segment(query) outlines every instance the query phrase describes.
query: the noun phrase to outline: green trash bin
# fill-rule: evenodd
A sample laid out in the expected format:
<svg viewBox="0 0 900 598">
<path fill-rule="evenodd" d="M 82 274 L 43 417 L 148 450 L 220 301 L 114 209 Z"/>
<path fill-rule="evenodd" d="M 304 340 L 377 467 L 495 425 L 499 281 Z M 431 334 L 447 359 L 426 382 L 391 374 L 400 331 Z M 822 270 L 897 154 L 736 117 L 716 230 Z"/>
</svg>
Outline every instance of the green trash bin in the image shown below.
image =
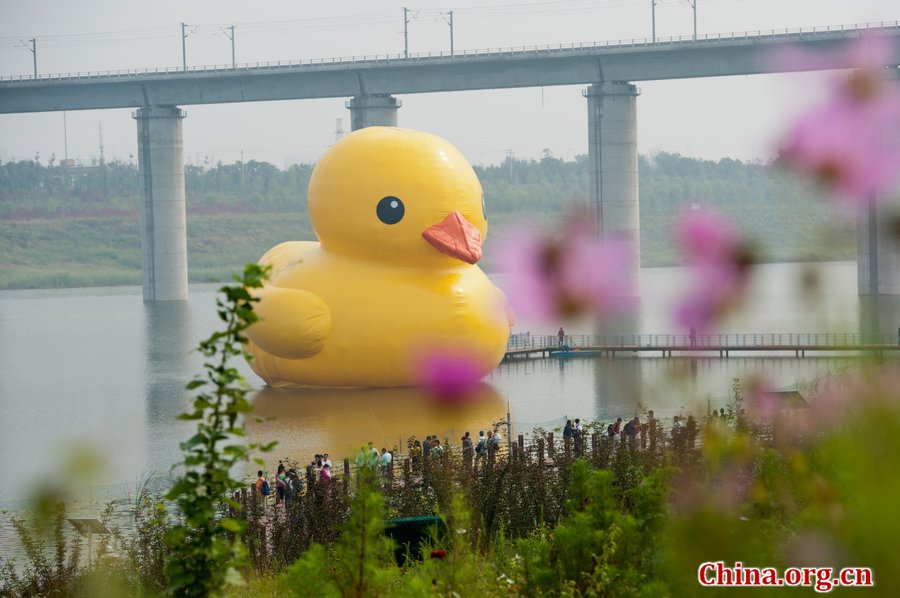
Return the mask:
<svg viewBox="0 0 900 598">
<path fill-rule="evenodd" d="M 436 535 L 438 539 L 443 538 L 446 534 L 446 527 L 442 519 L 437 516 L 421 516 L 390 519 L 385 521 L 386 526 L 385 535 L 393 539 L 396 545 L 395 550 L 395 560 L 400 566 L 404 565 L 408 554 L 417 559 L 421 554 L 421 546 Z"/>
</svg>

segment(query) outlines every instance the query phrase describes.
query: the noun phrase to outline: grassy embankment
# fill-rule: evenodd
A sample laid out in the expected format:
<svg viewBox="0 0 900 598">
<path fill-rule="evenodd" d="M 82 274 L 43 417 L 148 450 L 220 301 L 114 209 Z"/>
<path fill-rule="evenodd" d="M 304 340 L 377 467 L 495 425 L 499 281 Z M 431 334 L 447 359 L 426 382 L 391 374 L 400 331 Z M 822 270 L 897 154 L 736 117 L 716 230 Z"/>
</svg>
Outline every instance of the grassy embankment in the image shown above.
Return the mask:
<svg viewBox="0 0 900 598">
<path fill-rule="evenodd" d="M 139 222 L 136 217 L 40 219 L 0 222 L 0 289 L 95 286 L 139 285 L 141 281 L 141 246 Z M 227 280 L 244 263 L 255 261 L 268 249 L 281 241 L 311 237 L 305 217 L 295 214 L 269 214 L 193 215 L 188 217 L 188 250 L 190 282 L 215 282 Z"/>
<path fill-rule="evenodd" d="M 0 289 L 132 285 L 140 284 L 141 269 L 139 220 L 136 215 L 100 218 L 0 220 Z M 257 260 L 267 249 L 282 241 L 313 238 L 306 214 L 292 213 L 188 215 L 188 243 L 189 277 L 192 282 L 218 282 L 226 280 L 243 264 Z M 761 256 L 766 261 L 819 261 L 853 259 L 855 255 L 853 230 L 828 225 L 826 216 L 812 207 L 798 212 L 795 206 L 760 214 L 749 208 L 728 211 L 735 215 L 758 245 L 767 249 Z M 641 213 L 642 237 L 642 262 L 644 266 L 676 265 L 677 257 L 668 227 L 673 213 L 668 210 L 656 209 L 650 203 Z M 490 269 L 496 239 L 504 232 L 515 228 L 520 219 L 515 214 L 501 213 L 493 216 L 484 266 Z M 535 212 L 529 218 L 548 223 L 560 218 L 560 212 Z"/>
<path fill-rule="evenodd" d="M 0 165 L 0 289 L 122 285 L 141 283 L 140 226 L 137 211 L 141 192 L 139 175 L 135 166 L 115 162 L 96 168 L 68 169 L 25 161 Z M 678 252 L 670 232 L 676 214 L 697 202 L 710 205 L 729 216 L 758 249 L 761 261 L 813 261 L 855 259 L 855 233 L 851 225 L 839 222 L 813 191 L 773 168 L 727 160 L 712 162 L 659 153 L 651 158 L 641 157 L 640 209 L 642 266 L 678 265 Z M 283 172 L 268 164 L 251 162 L 245 165 L 221 165 L 211 168 L 186 167 L 189 278 L 193 282 L 221 282 L 279 242 L 314 238 L 306 213 L 306 190 L 312 166 L 295 166 Z M 586 201 L 589 177 L 583 156 L 570 163 L 548 157 L 540 161 L 513 160 L 499 166 L 475 167 L 484 189 L 491 226 L 482 267 L 491 271 L 495 266 L 497 240 L 524 220 L 549 226 Z"/>
</svg>

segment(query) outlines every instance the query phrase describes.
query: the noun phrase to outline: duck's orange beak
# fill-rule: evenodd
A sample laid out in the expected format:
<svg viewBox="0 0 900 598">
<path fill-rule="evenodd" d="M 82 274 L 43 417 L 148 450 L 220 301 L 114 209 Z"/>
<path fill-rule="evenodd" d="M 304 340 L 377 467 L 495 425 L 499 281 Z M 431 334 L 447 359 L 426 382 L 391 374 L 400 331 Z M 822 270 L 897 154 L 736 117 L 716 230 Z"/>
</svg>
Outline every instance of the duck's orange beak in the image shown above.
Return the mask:
<svg viewBox="0 0 900 598">
<path fill-rule="evenodd" d="M 440 223 L 430 227 L 422 233 L 423 238 L 442 253 L 461 260 L 470 264 L 474 264 L 482 258 L 482 241 L 481 234 L 478 228 L 472 224 L 458 212 L 453 211 Z"/>
</svg>

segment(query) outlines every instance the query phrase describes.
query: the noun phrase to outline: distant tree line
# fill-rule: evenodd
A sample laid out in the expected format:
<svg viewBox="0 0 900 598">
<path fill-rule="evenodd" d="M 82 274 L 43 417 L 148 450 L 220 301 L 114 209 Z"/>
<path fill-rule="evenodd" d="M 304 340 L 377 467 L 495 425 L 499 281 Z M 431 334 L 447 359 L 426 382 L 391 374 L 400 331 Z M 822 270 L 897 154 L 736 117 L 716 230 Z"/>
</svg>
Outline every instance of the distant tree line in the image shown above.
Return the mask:
<svg viewBox="0 0 900 598">
<path fill-rule="evenodd" d="M 669 153 L 639 157 L 641 203 L 651 210 L 664 206 L 683 206 L 695 200 L 722 206 L 749 204 L 762 208 L 775 204 L 806 204 L 812 198 L 809 190 L 781 175 L 773 166 L 747 163 L 727 158 L 715 161 L 697 159 Z M 85 210 L 136 208 L 142 188 L 137 165 L 116 161 L 85 167 L 46 166 L 33 159 L 0 163 L 0 217 L 38 217 L 76 215 Z M 185 165 L 185 180 L 188 209 L 201 209 L 214 206 L 264 212 L 305 210 L 306 192 L 313 165 L 301 164 L 282 170 L 269 163 L 252 160 L 244 163 L 218 164 L 212 167 Z M 572 162 L 554 158 L 548 153 L 541 160 L 521 160 L 509 157 L 501 164 L 474 167 L 484 187 L 489 212 L 510 213 L 559 211 L 560 206 L 587 203 L 589 180 L 587 156 L 578 156 Z"/>
<path fill-rule="evenodd" d="M 713 206 L 725 213 L 761 248 L 760 258 L 766 261 L 840 259 L 853 258 L 854 233 L 851 226 L 837 227 L 827 207 L 812 190 L 772 166 L 724 159 L 718 161 L 702 160 L 669 153 L 639 156 L 642 263 L 646 266 L 678 263 L 670 227 L 678 212 L 698 204 Z M 212 257 L 236 245 L 235 237 L 226 238 L 222 231 L 244 229 L 271 231 L 256 240 L 262 243 L 313 237 L 306 213 L 306 193 L 313 165 L 295 165 L 282 170 L 267 162 L 250 161 L 210 166 L 186 165 L 185 170 L 186 199 L 193 244 L 208 248 Z M 0 164 L 0 223 L 16 220 L 20 236 L 35 239 L 49 235 L 36 224 L 41 220 L 58 220 L 117 217 L 135 226 L 142 193 L 142 181 L 136 164 L 116 161 L 85 167 L 72 167 L 22 160 Z M 474 167 L 483 185 L 492 234 L 487 243 L 492 246 L 503 231 L 513 229 L 517 221 L 530 218 L 549 224 L 589 201 L 589 169 L 586 155 L 566 162 L 547 153 L 541 160 L 520 160 L 510 157 L 500 164 Z M 94 243 L 97 247 L 84 255 L 111 250 L 123 242 L 109 238 L 86 238 L 66 229 L 78 247 Z M 7 239 L 6 249 L 20 256 L 23 263 L 40 263 L 42 259 L 21 257 L 28 244 Z M 292 223 L 287 238 L 268 238 L 283 233 L 288 220 Z M 249 260 L 266 247 L 247 247 Z M 488 247 L 486 266 L 492 267 L 493 247 Z M 215 222 L 197 220 L 200 215 L 221 219 Z M 75 246 L 65 249 L 64 254 L 74 256 Z M 51 251 L 44 241 L 34 245 Z M 0 259 L 0 280 L 5 263 Z M 122 245 L 123 252 L 136 250 Z"/>
</svg>

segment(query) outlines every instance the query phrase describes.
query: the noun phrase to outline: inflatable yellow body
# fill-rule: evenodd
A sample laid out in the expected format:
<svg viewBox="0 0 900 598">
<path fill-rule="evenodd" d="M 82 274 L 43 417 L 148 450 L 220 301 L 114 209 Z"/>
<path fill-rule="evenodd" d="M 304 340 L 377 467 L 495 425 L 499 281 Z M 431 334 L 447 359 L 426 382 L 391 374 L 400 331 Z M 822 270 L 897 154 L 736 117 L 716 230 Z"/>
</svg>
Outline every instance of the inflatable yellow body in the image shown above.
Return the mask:
<svg viewBox="0 0 900 598">
<path fill-rule="evenodd" d="M 271 266 L 270 281 L 261 291 L 257 311 L 263 320 L 248 329 L 248 351 L 254 356 L 250 367 L 270 385 L 358 386 L 377 387 L 414 385 L 417 381 L 416 361 L 425 351 L 460 352 L 482 364 L 485 374 L 498 365 L 505 351 L 511 320 L 504 296 L 476 265 L 487 230 L 481 185 L 470 165 L 454 146 L 436 136 L 411 130 L 371 126 L 342 138 L 318 161 L 309 185 L 308 206 L 312 226 L 321 242 L 285 242 L 268 251 L 259 262 Z"/>
</svg>

